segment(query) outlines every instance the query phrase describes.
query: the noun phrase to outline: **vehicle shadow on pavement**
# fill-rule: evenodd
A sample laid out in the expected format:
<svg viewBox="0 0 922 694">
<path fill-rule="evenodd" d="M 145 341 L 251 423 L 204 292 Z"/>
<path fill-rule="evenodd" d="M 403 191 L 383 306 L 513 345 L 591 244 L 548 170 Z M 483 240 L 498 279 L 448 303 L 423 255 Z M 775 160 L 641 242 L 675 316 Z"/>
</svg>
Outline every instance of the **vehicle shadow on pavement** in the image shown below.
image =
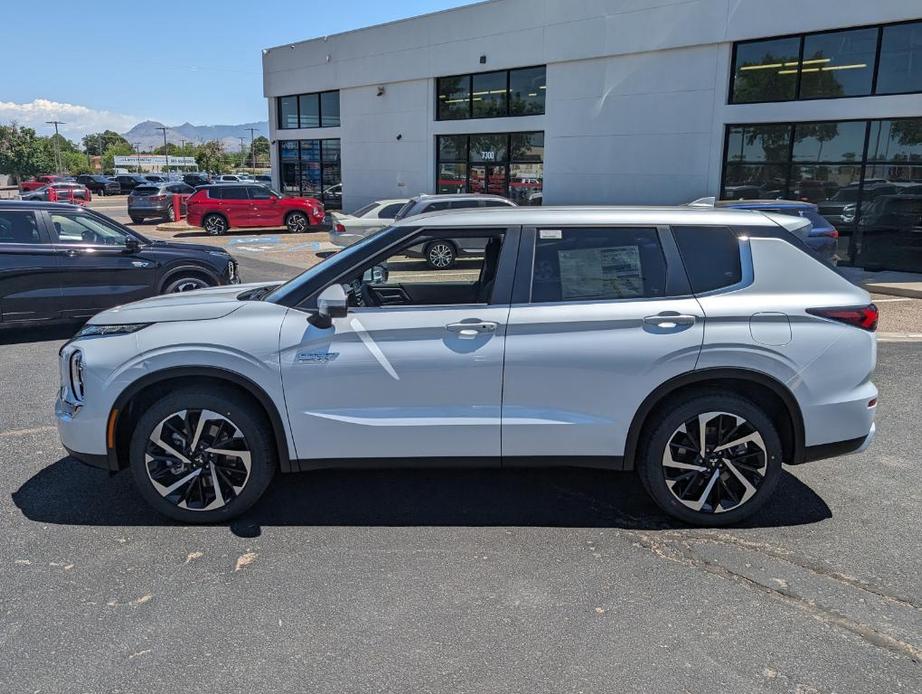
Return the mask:
<svg viewBox="0 0 922 694">
<path fill-rule="evenodd" d="M 524 526 L 625 528 L 659 530 L 682 526 L 661 513 L 644 492 L 635 474 L 572 468 L 547 469 L 477 470 L 383 470 L 321 471 L 277 476 L 264 497 L 245 515 L 229 524 L 230 530 L 239 536 L 256 537 L 264 526 Z M 62 458 L 35 475 L 11 496 L 26 517 L 36 522 L 75 525 L 135 526 L 173 524 L 150 509 L 137 494 L 127 471 L 116 475 L 82 465 L 71 458 Z M 774 527 L 815 523 L 831 517 L 831 511 L 823 500 L 793 475 L 784 470 L 773 499 L 742 527 Z"/>
<path fill-rule="evenodd" d="M 0 330 L 0 345 L 22 344 L 55 340 L 67 340 L 74 336 L 82 323 L 81 321 L 76 321 L 50 325 L 42 325 L 31 327 L 7 328 Z"/>
</svg>

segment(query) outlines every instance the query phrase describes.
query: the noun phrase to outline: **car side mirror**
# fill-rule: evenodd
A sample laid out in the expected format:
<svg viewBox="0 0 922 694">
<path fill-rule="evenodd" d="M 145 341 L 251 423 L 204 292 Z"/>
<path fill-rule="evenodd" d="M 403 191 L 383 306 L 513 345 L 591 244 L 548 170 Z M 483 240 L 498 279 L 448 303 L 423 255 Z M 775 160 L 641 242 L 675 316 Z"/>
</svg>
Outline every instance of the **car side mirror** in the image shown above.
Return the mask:
<svg viewBox="0 0 922 694">
<path fill-rule="evenodd" d="M 125 241 L 125 253 L 137 253 L 140 249 L 141 246 L 139 241 L 133 237 L 127 237 Z"/>
<path fill-rule="evenodd" d="M 386 283 L 389 277 L 389 271 L 384 265 L 374 265 L 363 273 L 363 282 L 368 284 L 377 285 Z"/>
<path fill-rule="evenodd" d="M 323 329 L 331 327 L 333 318 L 345 317 L 348 312 L 348 300 L 344 289 L 341 284 L 335 283 L 322 291 L 317 300 L 318 312 L 310 316 L 309 322 L 316 327 Z"/>
</svg>

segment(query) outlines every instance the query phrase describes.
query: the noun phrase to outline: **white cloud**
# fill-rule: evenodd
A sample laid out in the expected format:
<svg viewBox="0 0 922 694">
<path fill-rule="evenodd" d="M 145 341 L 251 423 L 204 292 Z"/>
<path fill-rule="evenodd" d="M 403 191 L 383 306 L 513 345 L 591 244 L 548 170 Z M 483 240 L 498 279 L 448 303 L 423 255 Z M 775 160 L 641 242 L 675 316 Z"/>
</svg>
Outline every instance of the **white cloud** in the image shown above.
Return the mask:
<svg viewBox="0 0 922 694">
<path fill-rule="evenodd" d="M 120 133 L 127 131 L 133 126 L 144 119 L 131 115 L 94 109 L 79 105 L 57 102 L 40 98 L 28 103 L 20 103 L 0 101 L 0 125 L 15 121 L 21 125 L 31 127 L 41 134 L 53 134 L 53 126 L 47 125 L 45 121 L 56 120 L 65 121 L 64 125 L 59 126 L 60 134 L 78 142 L 85 134 L 110 129 Z"/>
</svg>

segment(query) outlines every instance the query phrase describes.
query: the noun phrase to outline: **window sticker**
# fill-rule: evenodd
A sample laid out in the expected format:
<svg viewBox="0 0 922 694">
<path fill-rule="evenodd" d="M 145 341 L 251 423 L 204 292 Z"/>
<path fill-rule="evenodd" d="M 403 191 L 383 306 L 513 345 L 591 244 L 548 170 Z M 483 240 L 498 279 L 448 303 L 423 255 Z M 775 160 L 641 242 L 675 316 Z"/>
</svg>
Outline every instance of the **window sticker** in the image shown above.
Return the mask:
<svg viewBox="0 0 922 694">
<path fill-rule="evenodd" d="M 562 300 L 635 297 L 643 294 L 643 282 L 640 259 L 640 250 L 637 245 L 622 246 L 558 251 L 558 256 L 560 271 Z"/>
<path fill-rule="evenodd" d="M 543 229 L 539 231 L 539 239 L 562 240 L 562 230 L 557 230 Z"/>
</svg>

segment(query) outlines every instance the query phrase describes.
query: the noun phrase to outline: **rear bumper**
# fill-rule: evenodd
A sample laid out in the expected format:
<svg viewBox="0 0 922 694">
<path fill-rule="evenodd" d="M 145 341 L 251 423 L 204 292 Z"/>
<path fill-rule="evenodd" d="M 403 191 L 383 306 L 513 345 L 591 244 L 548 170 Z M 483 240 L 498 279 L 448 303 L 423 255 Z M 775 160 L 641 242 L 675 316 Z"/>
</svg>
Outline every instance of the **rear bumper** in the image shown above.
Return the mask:
<svg viewBox="0 0 922 694">
<path fill-rule="evenodd" d="M 876 437 L 876 423 L 872 423 L 870 431 L 866 436 L 839 442 L 810 446 L 805 448 L 802 462 L 805 463 L 847 455 L 862 453 L 868 449 Z"/>
</svg>

